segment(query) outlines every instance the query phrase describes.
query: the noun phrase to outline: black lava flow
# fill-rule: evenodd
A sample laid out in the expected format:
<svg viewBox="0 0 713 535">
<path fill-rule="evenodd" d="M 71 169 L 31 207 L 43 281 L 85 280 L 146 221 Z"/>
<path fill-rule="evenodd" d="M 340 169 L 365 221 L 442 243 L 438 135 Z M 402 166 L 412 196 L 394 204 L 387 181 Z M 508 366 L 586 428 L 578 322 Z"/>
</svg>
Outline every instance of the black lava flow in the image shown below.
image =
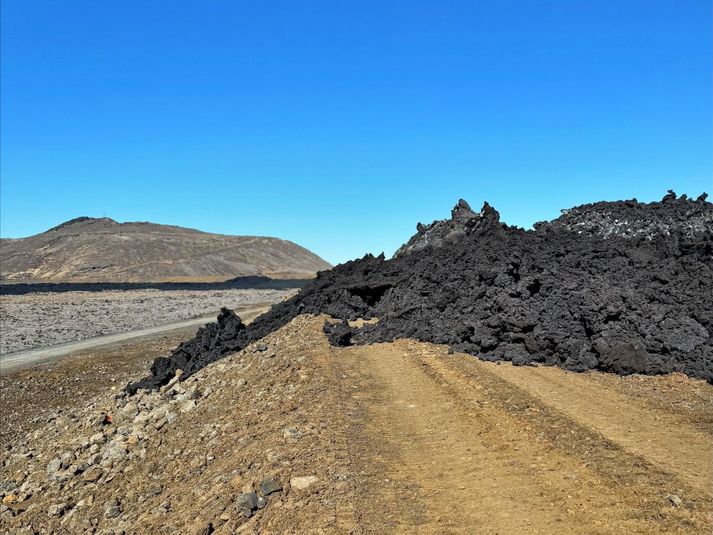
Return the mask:
<svg viewBox="0 0 713 535">
<path fill-rule="evenodd" d="M 640 203 L 635 200 L 589 204 L 566 210 L 555 221 L 538 223 L 530 231 L 501 224 L 498 212 L 486 203 L 478 214 L 460 200 L 450 219 L 417 226 L 417 233 L 390 259 L 369 255 L 318 274 L 297 296 L 277 305 L 246 327 L 234 313 L 224 308 L 216 323 L 205 325 L 192 340 L 180 345 L 169 357 L 158 358 L 151 368 L 152 375 L 128 387 L 130 392 L 166 384 L 179 368 L 183 378 L 281 327 L 299 314 L 327 314 L 342 321 L 323 328 L 332 345 L 345 346 L 408 338 L 441 344 L 488 361 L 510 361 L 516 365 L 556 365 L 571 371 L 599 370 L 622 374 L 660 374 L 678 371 L 713 383 L 713 206 L 703 194 L 695 200 L 669 192 L 660 202 Z M 378 318 L 377 322 L 352 329 L 347 321 L 358 318 Z"/>
</svg>

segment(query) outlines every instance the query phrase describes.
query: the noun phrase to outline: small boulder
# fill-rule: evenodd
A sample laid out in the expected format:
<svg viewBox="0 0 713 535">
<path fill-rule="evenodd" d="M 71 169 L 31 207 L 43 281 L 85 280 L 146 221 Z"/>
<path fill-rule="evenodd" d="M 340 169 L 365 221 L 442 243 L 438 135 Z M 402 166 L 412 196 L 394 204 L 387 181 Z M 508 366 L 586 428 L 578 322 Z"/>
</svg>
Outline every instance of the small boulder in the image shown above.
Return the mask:
<svg viewBox="0 0 713 535">
<path fill-rule="evenodd" d="M 93 483 L 99 480 L 102 476 L 104 474 L 104 470 L 99 466 L 95 466 L 97 465 L 91 467 L 83 473 L 82 478 L 86 482 Z"/>
<path fill-rule="evenodd" d="M 67 511 L 69 507 L 67 503 L 61 503 L 53 505 L 48 508 L 48 516 L 52 517 L 57 516 L 61 516 Z"/>
<path fill-rule="evenodd" d="M 297 490 L 305 490 L 320 480 L 315 476 L 302 476 L 300 477 L 294 477 L 290 479 L 290 488 Z"/>
<path fill-rule="evenodd" d="M 267 496 L 271 494 L 282 490 L 282 485 L 273 477 L 268 477 L 263 479 L 259 485 L 260 492 L 263 496 Z"/>
<path fill-rule="evenodd" d="M 298 440 L 302 437 L 302 433 L 298 429 L 292 428 L 287 428 L 283 430 L 283 437 L 288 441 L 294 441 Z"/>
<path fill-rule="evenodd" d="M 121 513 L 121 509 L 118 500 L 115 499 L 107 503 L 104 514 L 104 518 L 110 519 L 118 517 Z"/>
<path fill-rule="evenodd" d="M 46 472 L 48 476 L 51 476 L 55 474 L 61 469 L 62 461 L 60 458 L 56 458 L 51 460 L 48 464 L 46 468 Z"/>
<path fill-rule="evenodd" d="M 242 513 L 244 517 L 248 518 L 252 516 L 253 511 L 258 507 L 258 495 L 254 492 L 247 492 L 239 495 L 236 499 L 236 508 Z"/>
<path fill-rule="evenodd" d="M 683 500 L 677 495 L 674 495 L 670 494 L 665 497 L 674 507 L 679 507 L 683 504 Z"/>
</svg>

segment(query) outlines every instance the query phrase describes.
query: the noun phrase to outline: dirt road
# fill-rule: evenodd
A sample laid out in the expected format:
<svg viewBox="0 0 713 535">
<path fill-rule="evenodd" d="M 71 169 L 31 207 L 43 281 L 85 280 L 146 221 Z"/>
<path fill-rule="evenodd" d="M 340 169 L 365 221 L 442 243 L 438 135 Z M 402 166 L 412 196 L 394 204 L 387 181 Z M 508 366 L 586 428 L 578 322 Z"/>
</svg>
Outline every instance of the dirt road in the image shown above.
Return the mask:
<svg viewBox="0 0 713 535">
<path fill-rule="evenodd" d="M 60 344 L 54 346 L 0 355 L 0 374 L 6 374 L 37 365 L 52 362 L 57 359 L 77 352 L 109 347 L 130 342 L 135 342 L 179 331 L 198 327 L 215 320 L 216 314 L 210 315 L 127 332 L 95 337 L 79 341 Z M 269 309 L 270 304 L 262 304 L 234 310 L 246 322 Z"/>
<path fill-rule="evenodd" d="M 128 399 L 115 395 L 127 380 L 142 377 L 152 359 L 175 347 L 183 333 L 68 358 L 50 366 L 0 376 L 0 403 L 7 408 L 0 437 L 8 446 L 0 455 L 6 487 L 0 492 L 11 507 L 0 508 L 0 533 L 16 533 L 29 525 L 54 533 L 82 533 L 120 528 L 127 533 L 198 533 L 453 534 L 712 534 L 713 528 L 713 385 L 681 375 L 621 377 L 604 373 L 577 374 L 557 368 L 534 368 L 482 362 L 466 354 L 448 354 L 447 348 L 408 340 L 343 348 L 330 347 L 322 330 L 326 317 L 301 316 L 259 342 L 200 370 L 184 383 Z M 239 503 L 269 476 L 283 487 L 269 496 L 266 507 L 245 512 Z M 102 470 L 99 481 L 86 481 L 82 466 L 96 455 Z M 107 505 L 121 503 L 121 521 L 106 515 Z M 67 457 L 71 465 L 48 477 L 47 469 Z M 96 433 L 106 438 L 93 449 L 84 447 Z M 113 425 L 102 424 L 105 412 L 115 418 Z M 66 504 L 67 510 L 55 516 L 56 504 Z M 106 462 L 120 448 L 120 459 Z"/>
<path fill-rule="evenodd" d="M 597 374 L 579 375 L 557 369 L 524 368 L 480 362 L 467 355 L 448 355 L 444 348 L 407 341 L 332 351 L 340 373 L 355 384 L 351 396 L 360 416 L 354 425 L 355 458 L 361 458 L 365 472 L 371 474 L 362 506 L 370 512 L 360 522 L 377 533 L 385 524 L 398 533 L 697 533 L 710 529 L 711 491 L 713 484 L 713 443 L 710 426 L 711 386 L 700 383 L 700 397 L 664 408 L 651 406 L 649 400 L 664 396 L 667 385 L 678 380 L 691 384 L 687 378 L 645 378 L 641 383 L 648 393 L 622 391 L 621 385 L 636 379 Z M 667 495 L 678 495 L 684 502 L 675 508 Z"/>
</svg>

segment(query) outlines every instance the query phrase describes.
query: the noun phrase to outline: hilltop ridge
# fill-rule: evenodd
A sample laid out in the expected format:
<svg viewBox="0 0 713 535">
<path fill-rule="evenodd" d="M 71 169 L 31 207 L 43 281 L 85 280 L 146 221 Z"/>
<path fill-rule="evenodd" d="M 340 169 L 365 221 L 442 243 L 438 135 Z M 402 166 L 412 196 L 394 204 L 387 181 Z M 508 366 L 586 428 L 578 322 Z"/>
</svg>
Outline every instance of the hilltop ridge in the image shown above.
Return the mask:
<svg viewBox="0 0 713 535">
<path fill-rule="evenodd" d="M 12 282 L 213 282 L 248 276 L 265 276 L 273 278 L 308 278 L 331 265 L 312 252 L 292 242 L 273 237 L 253 236 L 234 236 L 210 233 L 188 228 L 144 222 L 118 222 L 110 218 L 97 218 L 82 216 L 62 223 L 42 233 L 29 237 L 2 241 L 0 281 Z"/>
</svg>

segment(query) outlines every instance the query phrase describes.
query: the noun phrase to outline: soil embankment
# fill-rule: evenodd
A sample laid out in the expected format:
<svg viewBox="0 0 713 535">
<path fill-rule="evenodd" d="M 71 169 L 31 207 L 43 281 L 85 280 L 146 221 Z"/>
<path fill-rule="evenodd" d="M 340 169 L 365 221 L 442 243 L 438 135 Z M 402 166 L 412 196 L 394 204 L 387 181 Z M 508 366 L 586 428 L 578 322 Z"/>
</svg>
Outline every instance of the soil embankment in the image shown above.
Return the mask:
<svg viewBox="0 0 713 535">
<path fill-rule="evenodd" d="M 573 374 L 554 368 L 527 369 L 479 361 L 464 353 L 449 354 L 448 348 L 409 340 L 343 348 L 331 347 L 321 330 L 326 317 L 301 316 L 247 348 L 204 367 L 184 382 L 131 397 L 106 391 L 41 421 L 11 441 L 3 454 L 3 505 L 0 527 L 11 533 L 40 531 L 72 533 L 96 532 L 187 533 L 480 533 L 707 534 L 713 529 L 710 416 L 713 405 L 713 385 L 681 375 L 624 377 L 596 372 Z M 605 419 L 593 407 L 593 392 L 611 415 Z M 528 372 L 536 372 L 532 381 L 523 380 Z"/>
</svg>

